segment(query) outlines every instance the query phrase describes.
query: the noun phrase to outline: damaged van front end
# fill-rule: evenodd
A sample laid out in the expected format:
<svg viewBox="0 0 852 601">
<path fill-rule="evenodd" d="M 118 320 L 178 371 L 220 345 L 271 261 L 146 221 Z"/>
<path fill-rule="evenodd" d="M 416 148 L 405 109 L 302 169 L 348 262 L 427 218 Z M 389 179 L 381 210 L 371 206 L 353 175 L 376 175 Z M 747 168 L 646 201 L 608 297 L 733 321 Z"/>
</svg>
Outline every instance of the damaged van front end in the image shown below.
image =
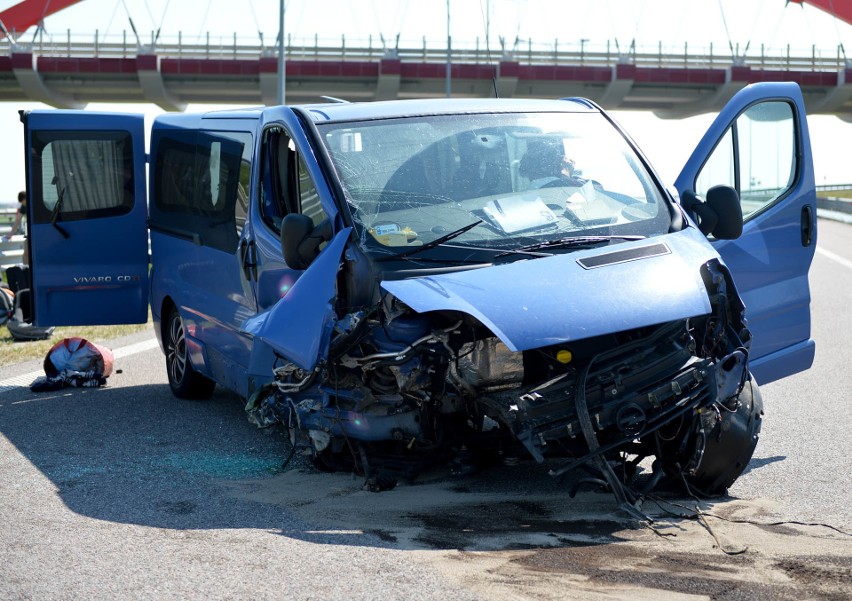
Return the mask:
<svg viewBox="0 0 852 601">
<path fill-rule="evenodd" d="M 628 164 L 618 184 L 634 193 L 613 192 L 588 170 L 542 189 L 534 189 L 521 171 L 496 190 L 428 191 L 411 187 L 422 155 L 433 165 L 452 160 L 454 144 L 446 145 L 446 134 L 457 130 L 443 123 L 439 142 L 418 144 L 418 150 L 386 172 L 380 186 L 351 187 L 353 156 L 366 153 L 366 133 L 359 149 L 331 159 L 340 170 L 354 225 L 338 233 L 317 257 L 300 255 L 298 243 L 284 242 L 288 263 L 302 261 L 308 269 L 275 307 L 245 324 L 255 341 L 252 363 L 257 374 L 274 363 L 275 380 L 255 390 L 246 408 L 257 425 L 283 424 L 320 467 L 360 472 L 375 489 L 442 462 L 461 474 L 492 462 L 549 461 L 554 476 L 585 465 L 628 506 L 635 500 L 630 484 L 643 458 L 656 457 L 646 488 L 675 477 L 707 495 L 723 492 L 742 472 L 754 451 L 761 425 L 762 401 L 747 367 L 751 337 L 732 277 L 702 232 L 650 184 L 652 177 L 616 143 L 610 168 L 619 160 Z M 501 145 L 504 151 L 532 152 L 541 137 L 533 127 L 494 127 L 476 142 L 485 156 Z M 574 129 L 564 143 L 582 147 L 583 136 Z M 442 143 L 451 158 L 439 157 Z"/>
<path fill-rule="evenodd" d="M 633 474 L 644 456 L 658 457 L 656 479 L 683 474 L 692 485 L 707 495 L 724 491 L 745 468 L 757 442 L 763 405 L 747 370 L 749 338 L 743 308 L 725 267 L 712 257 L 696 265 L 696 276 L 669 283 L 667 292 L 684 291 L 686 299 L 670 301 L 664 294 L 647 317 L 621 323 L 619 328 L 607 332 L 607 325 L 625 321 L 596 311 L 589 299 L 577 303 L 568 285 L 560 298 L 534 294 L 520 311 L 547 317 L 522 319 L 523 315 L 495 315 L 493 303 L 479 309 L 450 290 L 476 290 L 482 299 L 499 295 L 511 275 L 496 268 L 465 272 L 442 281 L 441 276 L 384 283 L 376 306 L 335 318 L 327 355 L 314 365 L 286 362 L 275 369 L 275 381 L 260 389 L 248 403 L 252 420 L 262 426 L 280 422 L 290 429 L 293 441 L 309 450 L 320 467 L 358 471 L 377 483 L 396 476 L 411 477 L 424 468 L 445 461 L 462 473 L 495 460 L 566 458 L 566 464 L 552 473 L 559 475 L 599 457 L 620 474 Z M 609 292 L 624 307 L 637 299 L 627 280 Z M 585 320 L 575 319 L 567 329 L 560 327 L 567 313 L 590 316 Z M 422 287 L 437 291 L 434 299 L 426 300 L 412 289 Z M 665 263 L 673 254 L 641 260 Z M 285 350 L 270 337 L 264 339 L 274 349 Z M 662 324 L 650 317 L 654 312 L 667 318 Z M 629 269 L 619 263 L 609 269 Z"/>
</svg>

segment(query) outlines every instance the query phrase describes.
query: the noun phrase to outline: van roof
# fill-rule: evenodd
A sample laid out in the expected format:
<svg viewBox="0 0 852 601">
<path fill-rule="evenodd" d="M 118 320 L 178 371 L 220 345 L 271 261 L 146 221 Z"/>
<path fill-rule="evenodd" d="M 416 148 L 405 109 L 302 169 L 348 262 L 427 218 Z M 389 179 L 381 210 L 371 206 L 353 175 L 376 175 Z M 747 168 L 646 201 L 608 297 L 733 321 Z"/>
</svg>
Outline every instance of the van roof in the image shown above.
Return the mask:
<svg viewBox="0 0 852 601">
<path fill-rule="evenodd" d="M 434 98 L 365 102 L 334 102 L 298 105 L 289 107 L 303 114 L 316 123 L 342 122 L 430 115 L 496 112 L 594 112 L 599 110 L 597 106 L 584 98 L 546 99 L 473 99 Z M 277 107 L 253 107 L 215 110 L 201 113 L 168 113 L 158 116 L 156 120 L 159 126 L 200 127 L 203 120 L 215 119 L 242 120 L 258 120 L 265 110 L 271 110 Z"/>
<path fill-rule="evenodd" d="M 581 98 L 568 98 L 560 100 L 528 99 L 472 99 L 434 98 L 428 99 L 398 100 L 348 103 L 329 103 L 295 106 L 294 109 L 302 109 L 315 123 L 368 120 L 373 119 L 428 115 L 486 112 L 577 112 L 598 111 L 597 107 L 589 101 Z"/>
</svg>

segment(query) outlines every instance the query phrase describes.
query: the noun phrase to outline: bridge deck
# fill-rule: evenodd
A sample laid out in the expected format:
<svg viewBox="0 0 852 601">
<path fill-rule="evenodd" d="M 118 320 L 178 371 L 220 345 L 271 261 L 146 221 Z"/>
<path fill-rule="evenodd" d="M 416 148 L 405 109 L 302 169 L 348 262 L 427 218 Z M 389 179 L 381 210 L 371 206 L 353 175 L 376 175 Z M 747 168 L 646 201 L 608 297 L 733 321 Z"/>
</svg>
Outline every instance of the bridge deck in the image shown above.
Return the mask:
<svg viewBox="0 0 852 601">
<path fill-rule="evenodd" d="M 610 109 L 652 110 L 661 116 L 677 118 L 719 109 L 739 88 L 758 81 L 795 81 L 802 86 L 809 112 L 852 116 L 852 68 L 839 53 L 830 57 L 813 49 L 810 56 L 772 55 L 761 54 L 736 58 L 707 52 L 653 53 L 570 50 L 535 50 L 531 47 L 488 60 L 489 54 L 475 47 L 452 50 L 451 84 L 454 97 L 493 95 L 495 84 L 501 97 L 544 97 L 585 96 Z M 153 102 L 168 110 L 181 110 L 187 103 L 274 104 L 276 96 L 277 58 L 269 48 L 241 43 L 186 45 L 180 42 L 146 47 L 126 43 L 72 42 L 70 33 L 66 42 L 39 43 L 23 46 L 0 42 L 0 101 L 37 100 L 57 107 L 81 107 L 90 102 Z M 430 48 L 425 46 L 390 51 L 369 47 L 290 45 L 287 50 L 287 103 L 317 102 L 322 95 L 358 100 L 445 96 L 447 50 Z"/>
</svg>

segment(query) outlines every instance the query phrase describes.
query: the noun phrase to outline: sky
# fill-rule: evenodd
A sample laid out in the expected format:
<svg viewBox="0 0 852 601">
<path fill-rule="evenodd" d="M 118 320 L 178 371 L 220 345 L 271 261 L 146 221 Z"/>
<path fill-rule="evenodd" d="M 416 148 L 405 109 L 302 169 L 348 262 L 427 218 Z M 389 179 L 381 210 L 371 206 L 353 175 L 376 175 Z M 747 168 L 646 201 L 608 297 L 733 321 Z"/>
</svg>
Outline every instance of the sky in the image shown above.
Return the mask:
<svg viewBox="0 0 852 601">
<path fill-rule="evenodd" d="M 706 51 L 712 46 L 714 54 L 759 53 L 762 45 L 768 54 L 791 54 L 835 56 L 841 48 L 852 53 L 852 27 L 815 8 L 772 0 L 326 0 L 287 0 L 284 27 L 291 44 L 313 43 L 316 36 L 320 44 L 339 45 L 344 35 L 347 45 L 393 46 L 398 38 L 400 47 L 444 47 L 448 32 L 447 7 L 449 3 L 449 31 L 454 48 L 486 44 L 497 54 L 502 46 L 541 49 L 552 48 L 602 50 L 607 47 L 626 49 L 633 43 L 639 51 L 682 51 L 686 42 L 691 52 Z M 85 0 L 44 20 L 45 35 L 65 39 L 69 29 L 73 39 L 92 41 L 96 34 L 101 41 L 120 40 L 125 29 L 131 37 L 131 19 L 143 43 L 150 42 L 151 32 L 159 30 L 161 41 L 177 40 L 178 31 L 185 43 L 202 43 L 209 32 L 211 41 L 222 40 L 232 44 L 234 33 L 243 44 L 260 41 L 272 46 L 278 31 L 279 0 Z M 666 181 L 673 182 L 682 164 L 714 116 L 702 115 L 679 121 L 661 120 L 648 113 L 616 110 L 615 117 L 632 135 Z M 817 184 L 852 182 L 852 173 L 848 174 L 848 150 L 852 136 L 852 126 L 832 116 L 809 116 Z M 0 202 L 13 201 L 24 185 L 22 128 L 17 115 L 18 109 L 50 108 L 36 103 L 0 103 Z M 144 113 L 149 121 L 162 111 L 152 105 L 89 105 L 88 109 Z M 19 36 L 19 43 L 33 42 L 34 28 Z M 17 0 L 0 0 L 0 12 L 16 4 Z M 191 105 L 188 110 L 208 110 L 212 105 Z"/>
</svg>

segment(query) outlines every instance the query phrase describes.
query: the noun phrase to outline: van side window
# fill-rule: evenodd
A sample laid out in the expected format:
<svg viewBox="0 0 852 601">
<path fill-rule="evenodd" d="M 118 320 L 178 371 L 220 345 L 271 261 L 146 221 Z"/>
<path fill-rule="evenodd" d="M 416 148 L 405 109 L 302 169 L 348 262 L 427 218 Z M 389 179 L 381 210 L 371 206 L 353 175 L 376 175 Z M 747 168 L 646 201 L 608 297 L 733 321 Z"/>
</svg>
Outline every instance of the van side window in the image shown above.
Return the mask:
<svg viewBox="0 0 852 601">
<path fill-rule="evenodd" d="M 251 162 L 253 151 L 253 145 L 251 142 L 251 136 L 248 136 L 249 142 L 244 144 L 243 153 L 241 158 L 238 181 L 234 206 L 234 216 L 237 236 L 240 237 L 244 228 L 247 217 L 248 209 L 251 172 Z"/>
<path fill-rule="evenodd" d="M 34 133 L 32 147 L 33 184 L 36 188 L 32 197 L 42 200 L 33 207 L 33 215 L 36 223 L 48 223 L 52 221 L 68 221 L 120 215 L 128 213 L 133 207 L 133 192 L 134 186 L 132 144 L 130 136 L 125 132 L 58 132 L 40 131 Z"/>
<path fill-rule="evenodd" d="M 231 253 L 235 252 L 245 221 L 250 173 L 251 134 L 231 132 L 206 132 L 178 131 L 163 134 L 157 144 L 153 183 L 153 201 L 151 207 L 151 228 L 193 240 L 199 244 Z"/>
<path fill-rule="evenodd" d="M 310 176 L 306 165 L 303 158 L 299 155 L 298 159 L 299 171 L 299 206 L 300 212 L 310 217 L 315 227 L 326 219 L 326 214 L 320 202 L 318 191 L 313 181 Z"/>
<path fill-rule="evenodd" d="M 280 233 L 282 219 L 289 213 L 302 213 L 310 217 L 316 226 L 325 219 L 326 215 L 321 205 L 316 186 L 311 177 L 303 158 L 299 155 L 291 138 L 281 128 L 269 128 L 264 134 L 261 180 L 261 212 L 265 223 L 276 233 Z"/>
<path fill-rule="evenodd" d="M 721 184 L 734 187 L 739 192 L 744 220 L 748 221 L 784 197 L 794 185 L 800 159 L 796 136 L 796 123 L 793 107 L 785 101 L 768 100 L 751 106 L 737 118 L 717 145 L 698 175 L 694 190 L 705 196 L 710 187 Z"/>
</svg>

